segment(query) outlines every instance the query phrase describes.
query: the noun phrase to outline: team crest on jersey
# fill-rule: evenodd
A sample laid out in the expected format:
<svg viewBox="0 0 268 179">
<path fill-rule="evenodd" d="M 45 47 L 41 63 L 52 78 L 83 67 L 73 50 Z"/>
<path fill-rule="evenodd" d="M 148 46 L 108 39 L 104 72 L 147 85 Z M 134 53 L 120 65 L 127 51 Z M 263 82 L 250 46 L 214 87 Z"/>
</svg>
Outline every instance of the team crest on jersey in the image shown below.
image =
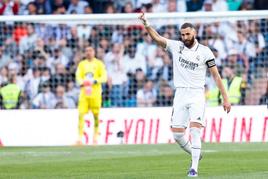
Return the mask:
<svg viewBox="0 0 268 179">
<path fill-rule="evenodd" d="M 200 61 L 200 56 L 198 54 L 196 57 L 197 62 L 198 61 Z"/>
</svg>

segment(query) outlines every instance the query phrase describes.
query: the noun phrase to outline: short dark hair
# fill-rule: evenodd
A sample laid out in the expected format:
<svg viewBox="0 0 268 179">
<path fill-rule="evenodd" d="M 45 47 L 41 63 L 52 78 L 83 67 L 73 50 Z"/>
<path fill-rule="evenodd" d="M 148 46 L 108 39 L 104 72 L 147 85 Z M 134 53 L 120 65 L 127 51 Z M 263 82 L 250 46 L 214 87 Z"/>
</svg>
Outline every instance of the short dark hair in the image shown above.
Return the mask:
<svg viewBox="0 0 268 179">
<path fill-rule="evenodd" d="M 181 27 L 181 29 L 185 29 L 189 27 L 190 28 L 195 29 L 195 26 L 191 23 L 184 23 Z"/>
</svg>

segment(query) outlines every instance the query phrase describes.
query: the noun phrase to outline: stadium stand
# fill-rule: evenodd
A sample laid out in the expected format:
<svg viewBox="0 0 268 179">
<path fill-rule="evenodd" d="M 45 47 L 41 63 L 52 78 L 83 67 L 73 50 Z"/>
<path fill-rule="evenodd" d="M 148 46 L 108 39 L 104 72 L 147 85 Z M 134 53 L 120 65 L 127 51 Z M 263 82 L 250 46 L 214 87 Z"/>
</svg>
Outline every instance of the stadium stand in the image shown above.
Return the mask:
<svg viewBox="0 0 268 179">
<path fill-rule="evenodd" d="M 103 87 L 103 107 L 169 106 L 173 95 L 172 86 L 172 64 L 170 56 L 162 49 L 158 48 L 144 31 L 142 26 L 104 25 L 88 25 L 84 24 L 74 25 L 68 23 L 64 24 L 33 23 L 21 22 L 10 22 L 0 22 L 0 83 L 2 87 L 7 84 L 9 74 L 17 74 L 17 83 L 23 92 L 23 101 L 20 108 L 24 109 L 39 108 L 76 108 L 79 89 L 75 83 L 75 71 L 78 63 L 83 57 L 83 50 L 87 45 L 91 45 L 95 48 L 97 57 L 104 61 L 108 72 L 108 81 Z M 196 23 L 200 43 L 209 45 L 215 54 L 218 66 L 224 78 L 223 68 L 227 66 L 232 68 L 237 76 L 242 77 L 240 105 L 258 105 L 267 88 L 268 54 L 267 48 L 268 40 L 268 19 L 259 19 L 257 20 L 246 20 L 228 24 L 219 22 L 211 23 Z M 115 13 L 129 13 L 142 11 L 155 13 L 162 12 L 222 11 L 235 10 L 250 10 L 267 8 L 266 1 L 256 0 L 240 1 L 226 0 L 170 0 L 166 1 L 162 0 L 118 0 L 114 1 L 108 0 L 89 1 L 77 0 L 24 0 L 18 1 L 9 0 L 1 2 L 0 15 L 13 15 L 74 14 Z M 178 25 L 162 25 L 156 28 L 163 36 L 174 39 L 178 38 Z M 49 93 L 49 97 L 54 100 L 45 100 L 43 106 L 39 101 L 42 93 Z M 208 95 L 214 86 L 208 74 L 206 89 Z M 64 100 L 56 102 L 59 95 L 64 96 Z M 148 103 L 140 102 L 148 99 Z"/>
</svg>

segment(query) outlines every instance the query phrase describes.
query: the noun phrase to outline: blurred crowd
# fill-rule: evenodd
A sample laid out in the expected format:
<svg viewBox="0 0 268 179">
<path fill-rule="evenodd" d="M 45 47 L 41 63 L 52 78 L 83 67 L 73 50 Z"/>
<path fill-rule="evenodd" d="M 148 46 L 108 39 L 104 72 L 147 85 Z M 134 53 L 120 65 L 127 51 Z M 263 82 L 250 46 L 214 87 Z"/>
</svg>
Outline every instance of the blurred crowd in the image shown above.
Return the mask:
<svg viewBox="0 0 268 179">
<path fill-rule="evenodd" d="M 153 42 L 141 25 L 126 26 L 120 25 L 90 25 L 50 24 L 15 22 L 0 22 L 0 83 L 2 87 L 12 82 L 16 84 L 21 91 L 19 108 L 25 109 L 68 108 L 76 108 L 80 88 L 75 83 L 75 72 L 78 64 L 84 57 L 84 48 L 90 45 L 95 48 L 97 58 L 101 59 L 105 63 L 108 74 L 108 82 L 103 85 L 103 107 L 172 106 L 174 92 L 172 78 L 173 73 L 171 56 Z M 224 80 L 226 80 L 226 85 L 231 86 L 230 91 L 236 98 L 231 102 L 235 105 L 242 104 L 266 104 L 267 93 L 268 49 L 268 19 L 260 19 L 258 20 L 247 20 L 232 22 L 218 22 L 206 24 L 196 24 L 199 42 L 209 46 L 216 57 L 216 63 Z M 68 0 L 34 0 L 7 0 L 1 2 L 0 13 L 4 15 L 21 14 L 25 15 L 42 14 L 124 13 L 137 12 L 141 10 L 148 12 L 209 11 L 244 10 L 265 8 L 268 4 L 259 0 L 251 1 L 229 0 L 142 0 L 120 0 L 115 1 L 101 0 L 96 1 Z M 208 73 L 206 87 L 208 106 L 216 106 L 220 104 L 221 100 L 215 85 Z M 159 33 L 166 38 L 177 39 L 180 24 L 156 27 Z M 232 81 L 236 77 L 240 78 L 232 86 Z"/>
<path fill-rule="evenodd" d="M 254 10 L 268 9 L 268 6 L 265 0 L 2 0 L 0 3 L 0 15 L 25 15 L 48 14 L 79 14 L 102 13 L 128 13 L 137 12 L 141 10 L 148 12 L 180 12 L 203 11 L 217 11 L 240 10 L 249 10 L 256 9 Z"/>
</svg>

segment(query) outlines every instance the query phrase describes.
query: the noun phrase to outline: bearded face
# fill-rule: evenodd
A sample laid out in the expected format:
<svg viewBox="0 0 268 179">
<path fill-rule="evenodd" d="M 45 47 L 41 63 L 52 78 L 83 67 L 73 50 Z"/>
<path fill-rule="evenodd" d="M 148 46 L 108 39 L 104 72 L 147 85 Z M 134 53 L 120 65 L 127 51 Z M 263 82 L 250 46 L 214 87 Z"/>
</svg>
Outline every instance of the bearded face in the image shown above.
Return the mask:
<svg viewBox="0 0 268 179">
<path fill-rule="evenodd" d="M 189 39 L 183 39 L 182 41 L 187 48 L 191 48 L 193 46 L 195 41 L 195 37 L 193 36 Z"/>
<path fill-rule="evenodd" d="M 181 29 L 181 35 L 182 41 L 187 48 L 191 48 L 194 44 L 195 40 L 195 30 L 189 27 L 188 27 L 184 29 Z"/>
</svg>

